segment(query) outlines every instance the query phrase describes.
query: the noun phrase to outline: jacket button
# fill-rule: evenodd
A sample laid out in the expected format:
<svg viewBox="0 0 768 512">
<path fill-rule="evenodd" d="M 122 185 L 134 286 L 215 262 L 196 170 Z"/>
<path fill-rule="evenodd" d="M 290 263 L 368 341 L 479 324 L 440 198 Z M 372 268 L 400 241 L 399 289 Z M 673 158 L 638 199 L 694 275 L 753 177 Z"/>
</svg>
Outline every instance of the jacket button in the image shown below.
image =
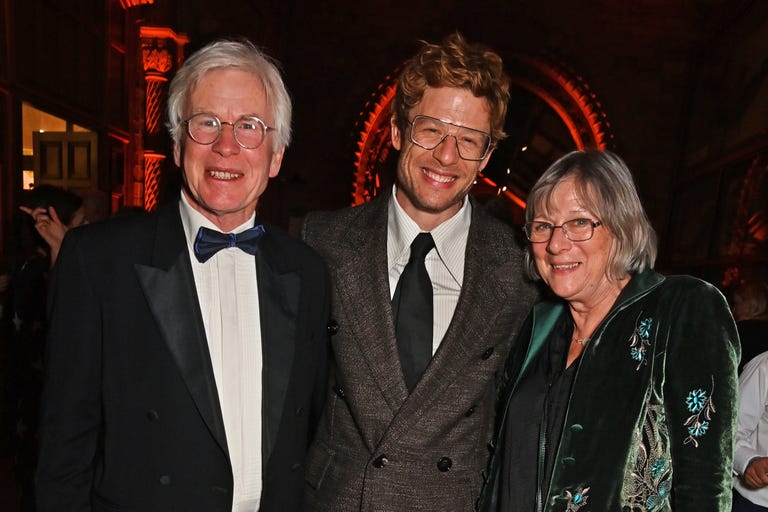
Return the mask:
<svg viewBox="0 0 768 512">
<path fill-rule="evenodd" d="M 338 397 L 343 399 L 345 398 L 345 394 L 344 390 L 340 385 L 336 384 L 333 386 L 333 390 Z"/>
<path fill-rule="evenodd" d="M 447 472 L 452 466 L 452 460 L 448 457 L 442 457 L 437 463 L 437 468 L 442 472 Z"/>
<path fill-rule="evenodd" d="M 336 334 L 338 332 L 339 328 L 338 323 L 333 319 L 332 319 L 328 322 L 327 326 L 327 330 L 328 334 L 332 336 Z"/>
<path fill-rule="evenodd" d="M 290 470 L 291 472 L 295 472 L 297 470 L 301 468 L 301 464 L 297 463 L 295 463 L 291 465 Z"/>
<path fill-rule="evenodd" d="M 385 454 L 383 454 L 376 458 L 373 462 L 373 466 L 376 468 L 383 468 L 389 464 L 389 460 Z"/>
<path fill-rule="evenodd" d="M 490 358 L 494 351 L 494 347 L 489 347 L 481 356 L 483 360 L 486 360 Z"/>
<path fill-rule="evenodd" d="M 165 486 L 170 485 L 171 481 L 171 479 L 169 475 L 161 475 L 159 479 L 159 482 L 160 484 Z"/>
<path fill-rule="evenodd" d="M 580 424 L 574 424 L 570 426 L 570 429 L 574 432 L 579 432 L 583 431 L 583 426 Z"/>
<path fill-rule="evenodd" d="M 472 405 L 465 413 L 465 417 L 469 417 L 474 414 L 476 407 L 476 406 Z"/>
<path fill-rule="evenodd" d="M 298 416 L 302 416 L 304 412 L 304 408 L 300 406 L 296 409 L 296 415 Z"/>
<path fill-rule="evenodd" d="M 211 491 L 218 494 L 228 494 L 230 490 L 225 487 L 221 486 L 211 486 Z"/>
<path fill-rule="evenodd" d="M 573 465 L 576 461 L 576 459 L 572 457 L 569 456 L 567 457 L 562 458 L 562 463 L 565 465 L 569 466 Z"/>
<path fill-rule="evenodd" d="M 157 411 L 155 410 L 148 410 L 146 413 L 146 417 L 148 421 L 153 422 L 159 419 L 159 415 Z"/>
</svg>

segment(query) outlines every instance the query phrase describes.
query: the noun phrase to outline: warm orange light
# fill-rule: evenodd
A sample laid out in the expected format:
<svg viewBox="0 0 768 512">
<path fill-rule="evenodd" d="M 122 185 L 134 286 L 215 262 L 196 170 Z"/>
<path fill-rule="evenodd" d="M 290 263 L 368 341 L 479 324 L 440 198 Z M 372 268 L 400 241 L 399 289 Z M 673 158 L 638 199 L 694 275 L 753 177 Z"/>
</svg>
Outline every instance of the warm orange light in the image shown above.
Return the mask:
<svg viewBox="0 0 768 512">
<path fill-rule="evenodd" d="M 120 0 L 120 3 L 123 9 L 127 9 L 131 7 L 135 7 L 141 5 L 152 5 L 154 2 L 154 0 Z"/>
</svg>

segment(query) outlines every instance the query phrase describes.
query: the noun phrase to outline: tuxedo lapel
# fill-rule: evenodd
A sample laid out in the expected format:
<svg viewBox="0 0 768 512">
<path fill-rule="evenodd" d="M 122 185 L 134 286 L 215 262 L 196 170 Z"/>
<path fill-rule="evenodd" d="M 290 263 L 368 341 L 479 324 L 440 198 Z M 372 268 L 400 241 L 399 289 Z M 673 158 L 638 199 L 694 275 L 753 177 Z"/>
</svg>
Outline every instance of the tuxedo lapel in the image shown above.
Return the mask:
<svg viewBox="0 0 768 512">
<path fill-rule="evenodd" d="M 263 424 L 262 429 L 262 464 L 266 468 L 275 443 L 283 413 L 289 383 L 292 379 L 298 327 L 297 321 L 301 288 L 301 282 L 298 273 L 281 265 L 280 248 L 275 239 L 267 233 L 259 243 L 259 249 L 256 256 L 263 364 L 262 375 Z"/>
<path fill-rule="evenodd" d="M 203 419 L 214 437 L 226 453 L 227 447 L 223 421 L 203 323 L 188 252 L 177 204 L 167 208 L 159 214 L 157 234 L 153 251 L 153 265 L 135 264 L 135 270 L 151 311 L 192 397 Z"/>
</svg>

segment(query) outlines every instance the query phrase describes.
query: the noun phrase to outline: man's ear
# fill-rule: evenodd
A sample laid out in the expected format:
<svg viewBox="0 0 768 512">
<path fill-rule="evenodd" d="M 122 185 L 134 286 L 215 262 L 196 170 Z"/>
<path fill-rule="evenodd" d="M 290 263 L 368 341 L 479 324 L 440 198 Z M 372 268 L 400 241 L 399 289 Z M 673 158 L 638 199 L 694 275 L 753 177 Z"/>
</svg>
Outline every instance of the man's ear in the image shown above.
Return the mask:
<svg viewBox="0 0 768 512">
<path fill-rule="evenodd" d="M 181 144 L 179 143 L 174 143 L 173 151 L 174 161 L 177 167 L 181 168 Z"/>
<path fill-rule="evenodd" d="M 393 147 L 397 150 L 401 150 L 401 133 L 397 124 L 396 119 L 393 114 L 390 119 L 391 140 Z"/>
</svg>

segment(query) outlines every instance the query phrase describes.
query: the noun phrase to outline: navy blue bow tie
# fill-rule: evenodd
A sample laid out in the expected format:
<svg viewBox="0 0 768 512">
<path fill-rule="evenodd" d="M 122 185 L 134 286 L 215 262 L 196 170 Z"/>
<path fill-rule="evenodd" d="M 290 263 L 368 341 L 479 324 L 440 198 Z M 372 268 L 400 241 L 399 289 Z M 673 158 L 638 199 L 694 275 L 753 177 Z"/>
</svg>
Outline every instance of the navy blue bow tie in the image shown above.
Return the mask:
<svg viewBox="0 0 768 512">
<path fill-rule="evenodd" d="M 263 225 L 258 225 L 245 231 L 238 233 L 224 233 L 203 227 L 200 228 L 196 237 L 194 245 L 194 252 L 198 260 L 203 263 L 215 255 L 219 250 L 232 247 L 237 247 L 249 254 L 254 255 L 257 251 L 257 244 L 260 237 L 264 234 L 265 230 Z"/>
</svg>

